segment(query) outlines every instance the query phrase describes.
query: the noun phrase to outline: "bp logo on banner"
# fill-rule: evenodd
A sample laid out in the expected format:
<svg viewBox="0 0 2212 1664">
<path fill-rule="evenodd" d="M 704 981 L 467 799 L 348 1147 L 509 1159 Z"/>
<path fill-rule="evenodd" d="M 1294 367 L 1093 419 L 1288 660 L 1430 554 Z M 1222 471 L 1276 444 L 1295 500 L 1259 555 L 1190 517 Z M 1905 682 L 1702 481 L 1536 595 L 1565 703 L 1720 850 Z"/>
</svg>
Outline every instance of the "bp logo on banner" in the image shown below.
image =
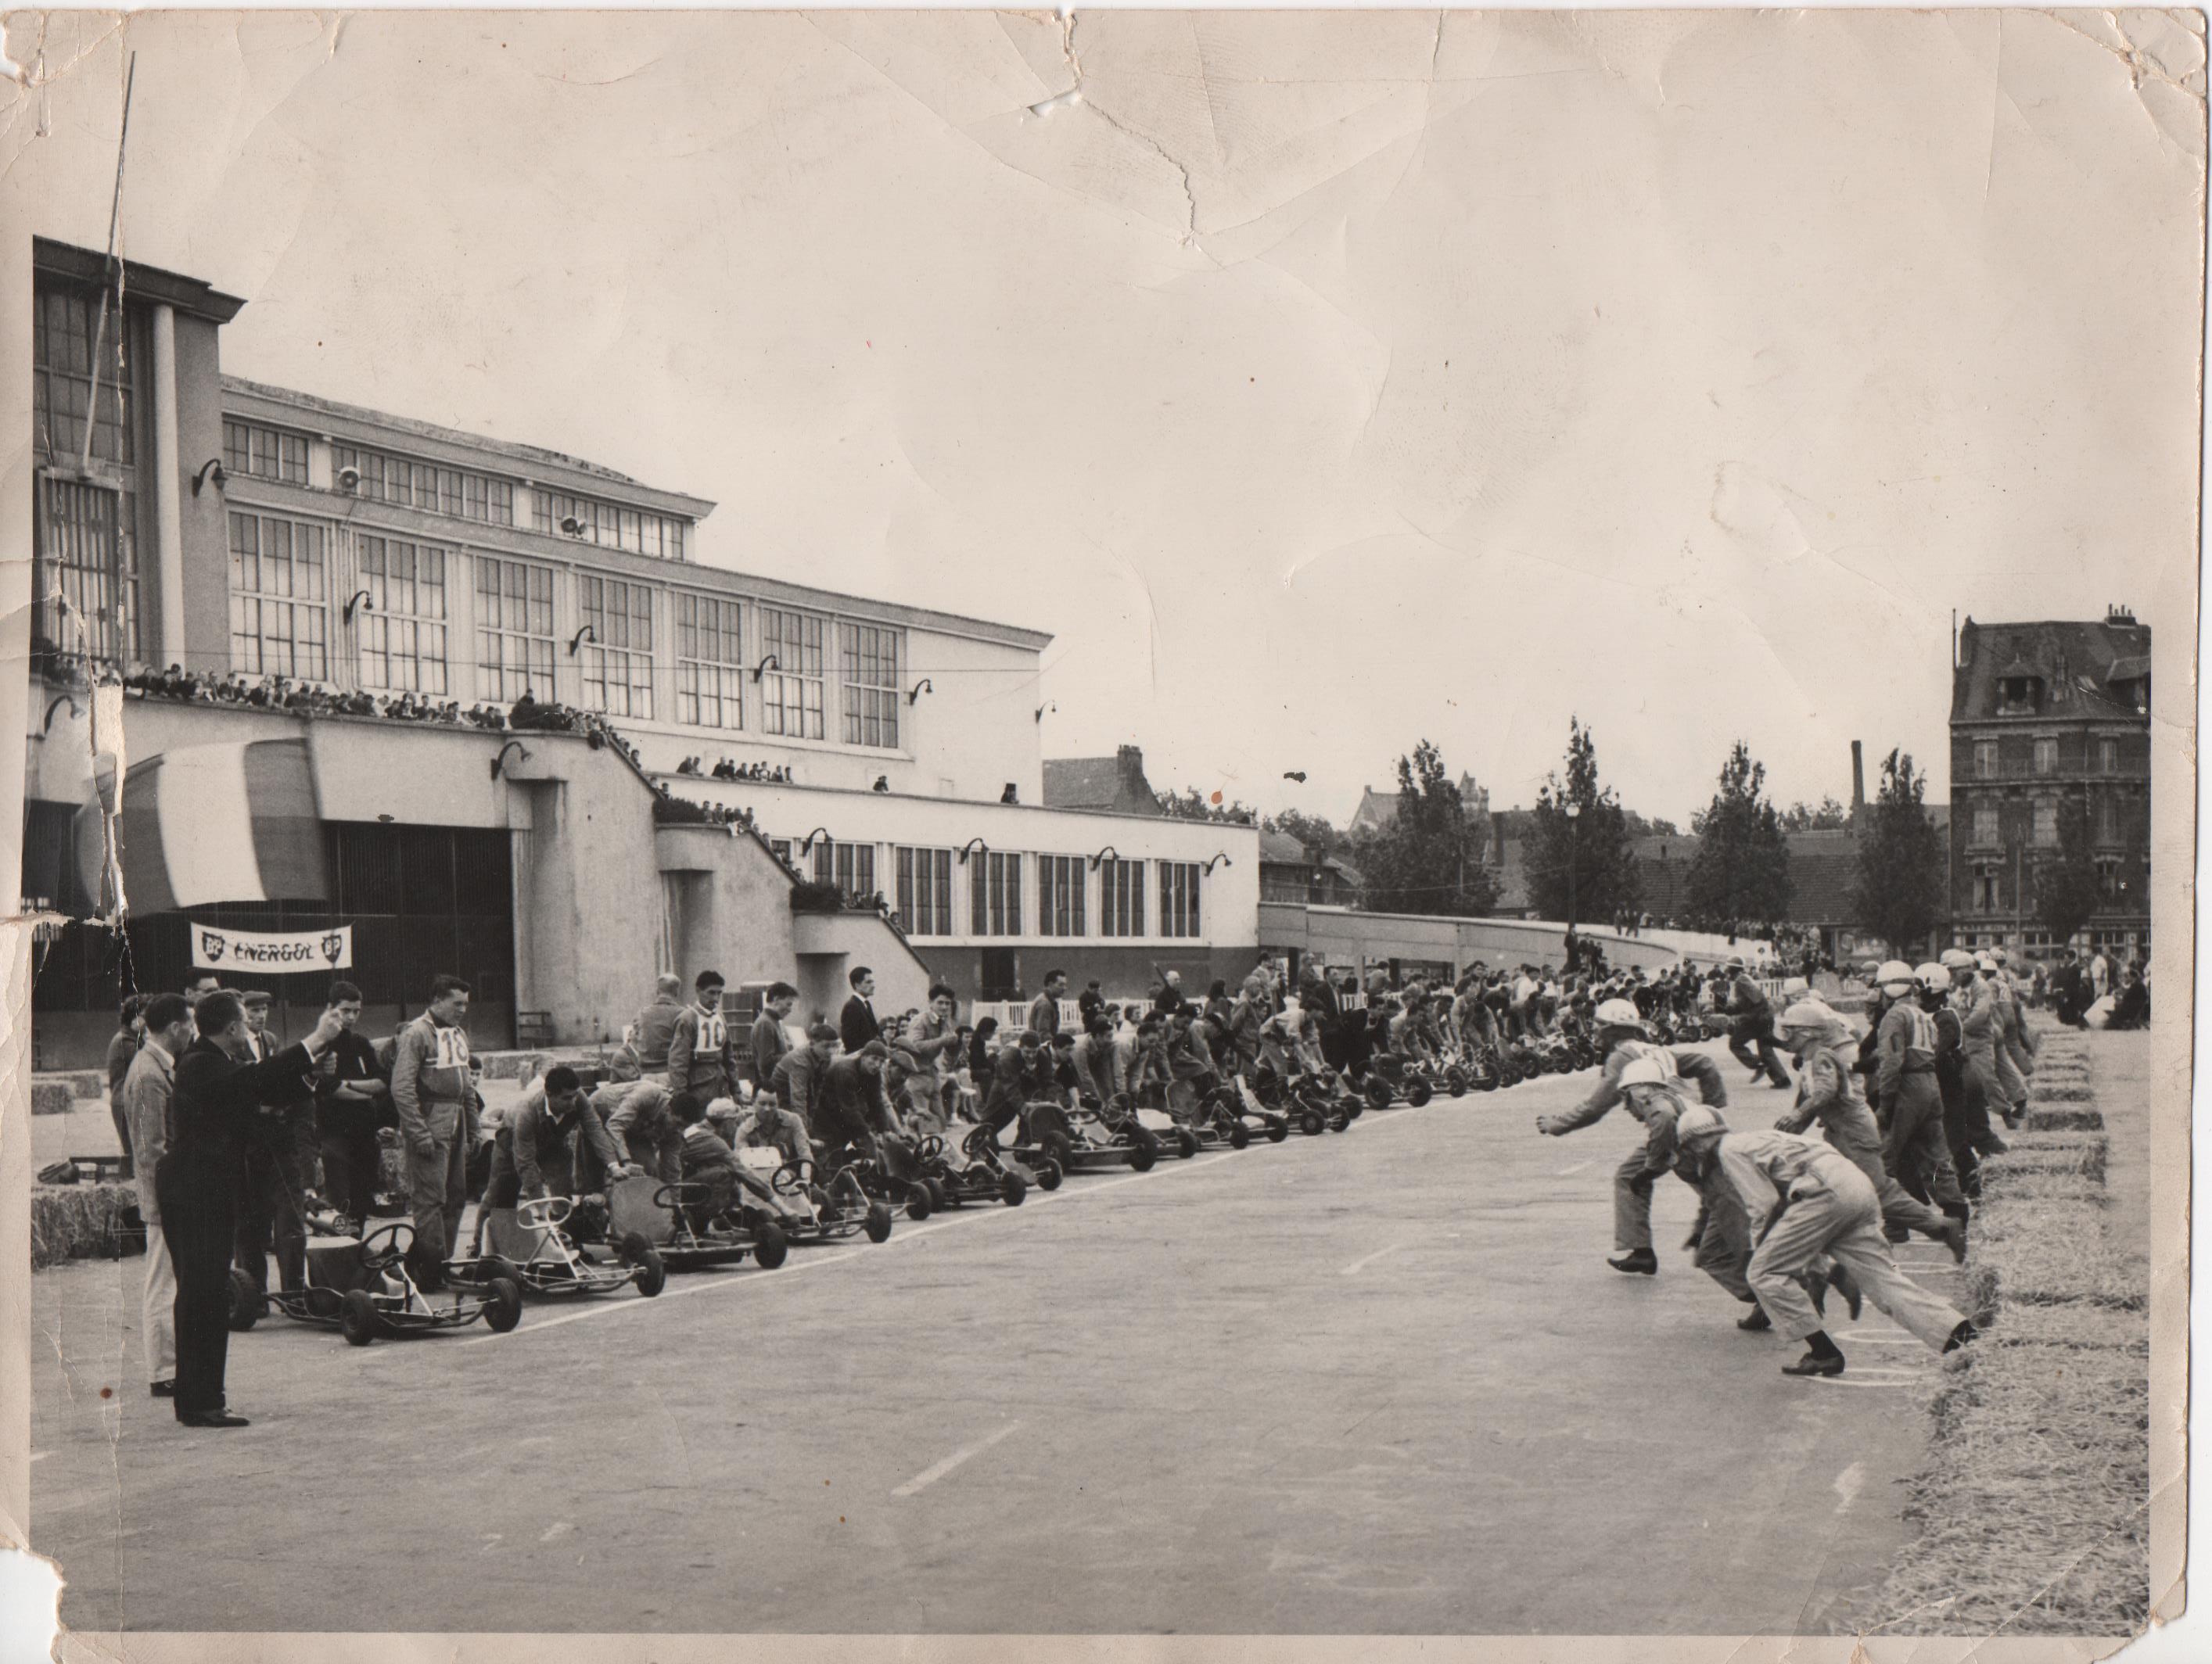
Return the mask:
<svg viewBox="0 0 2212 1664">
<path fill-rule="evenodd" d="M 195 969 L 234 969 L 280 974 L 312 972 L 351 968 L 352 926 L 338 926 L 327 931 L 287 933 L 244 932 L 196 924 L 193 927 L 191 963 Z"/>
</svg>

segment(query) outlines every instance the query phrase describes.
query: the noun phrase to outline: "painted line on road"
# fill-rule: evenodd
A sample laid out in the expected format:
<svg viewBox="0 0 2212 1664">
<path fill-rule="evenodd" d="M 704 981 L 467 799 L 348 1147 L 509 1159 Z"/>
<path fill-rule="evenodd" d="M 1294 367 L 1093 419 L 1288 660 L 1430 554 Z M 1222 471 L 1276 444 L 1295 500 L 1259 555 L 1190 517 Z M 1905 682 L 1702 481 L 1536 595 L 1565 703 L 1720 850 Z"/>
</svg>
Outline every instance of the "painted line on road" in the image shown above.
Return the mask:
<svg viewBox="0 0 2212 1664">
<path fill-rule="evenodd" d="M 1833 1512 L 1838 1515 L 1848 1513 L 1863 1486 L 1865 1477 L 1865 1467 L 1863 1462 L 1854 1461 L 1837 1476 L 1832 1487 L 1840 1499 Z"/>
<path fill-rule="evenodd" d="M 1594 1161 L 1585 1161 L 1559 1170 L 1554 1176 L 1568 1176 L 1583 1171 L 1595 1164 Z"/>
<path fill-rule="evenodd" d="M 987 1437 L 961 1449 L 893 1489 L 890 1494 L 896 1498 L 910 1497 L 945 1477 L 963 1464 L 1008 1437 L 1024 1424 L 1017 1421 L 1009 1424 Z"/>
<path fill-rule="evenodd" d="M 54 1453 L 51 1451 L 33 1453 L 28 1458 L 28 1462 L 34 1463 L 44 1460 Z"/>
<path fill-rule="evenodd" d="M 659 1306 L 676 1299 L 727 1291 L 767 1288 L 812 1268 L 884 1254 L 896 1248 L 962 1225 L 980 1225 L 993 1220 L 1018 1220 L 1042 1206 L 1078 1199 L 1140 1181 L 1209 1167 L 1228 1158 L 1231 1152 L 1223 1151 L 1099 1182 L 1053 1193 L 1036 1193 L 1018 1210 L 998 1206 L 896 1231 L 884 1243 L 814 1258 L 793 1259 L 775 1271 L 726 1275 L 714 1280 L 671 1291 L 654 1297 L 621 1298 L 585 1305 L 561 1315 L 521 1325 L 506 1335 L 487 1334 L 453 1343 L 462 1347 L 512 1339 L 514 1336 L 622 1312 Z"/>
<path fill-rule="evenodd" d="M 1392 1244 L 1367 1255 L 1341 1269 L 1340 1275 L 1348 1276 L 1353 1275 L 1383 1257 L 1398 1250 L 1404 1244 Z"/>
</svg>

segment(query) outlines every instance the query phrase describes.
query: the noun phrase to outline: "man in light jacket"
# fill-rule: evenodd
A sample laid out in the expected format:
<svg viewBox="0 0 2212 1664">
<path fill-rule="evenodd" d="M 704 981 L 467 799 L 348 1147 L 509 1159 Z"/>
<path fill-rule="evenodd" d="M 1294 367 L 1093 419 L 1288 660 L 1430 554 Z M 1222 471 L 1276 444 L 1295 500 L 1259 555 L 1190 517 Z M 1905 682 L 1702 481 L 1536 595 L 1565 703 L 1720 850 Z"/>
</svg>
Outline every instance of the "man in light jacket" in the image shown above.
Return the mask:
<svg viewBox="0 0 2212 1664">
<path fill-rule="evenodd" d="M 170 1142 L 170 1119 L 176 1060 L 194 1038 L 191 1010 L 180 995 L 163 994 L 153 997 L 143 1009 L 145 1043 L 136 1052 L 122 1084 L 119 1100 L 139 1166 L 138 1205 L 148 1231 L 143 1303 L 145 1351 L 151 1395 L 157 1398 L 174 1397 L 177 1355 L 173 1308 L 177 1292 L 175 1272 L 161 1222 L 155 1173 Z"/>
</svg>

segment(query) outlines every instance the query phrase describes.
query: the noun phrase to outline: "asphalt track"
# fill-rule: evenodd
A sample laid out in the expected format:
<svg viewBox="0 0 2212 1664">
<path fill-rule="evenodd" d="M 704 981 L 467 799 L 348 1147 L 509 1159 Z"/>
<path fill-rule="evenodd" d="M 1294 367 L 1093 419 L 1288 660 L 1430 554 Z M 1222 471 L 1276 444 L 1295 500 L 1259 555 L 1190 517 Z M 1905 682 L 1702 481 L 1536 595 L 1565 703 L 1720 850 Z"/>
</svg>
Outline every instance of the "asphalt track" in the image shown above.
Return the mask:
<svg viewBox="0 0 2212 1664">
<path fill-rule="evenodd" d="M 1876 1314 L 1836 1331 L 1851 1361 L 1840 1383 L 1782 1377 L 1795 1347 L 1735 1330 L 1735 1308 L 1678 1253 L 1695 1198 L 1671 1179 L 1659 1189 L 1657 1278 L 1609 1271 L 1609 1172 L 1638 1131 L 1623 1113 L 1564 1140 L 1536 1136 L 1532 1120 L 1588 1090 L 1587 1074 L 1364 1117 L 1347 1133 L 1071 1181 L 1055 1196 L 899 1224 L 890 1243 L 794 1251 L 785 1270 L 688 1274 L 660 1297 L 532 1306 L 519 1330 L 348 1348 L 335 1334 L 270 1321 L 232 1344 L 229 1389 L 250 1430 L 186 1433 L 144 1391 L 136 1319 L 141 1261 L 72 1265 L 33 1278 L 33 1543 L 64 1565 L 64 1622 L 78 1630 L 350 1630 L 1823 1634 L 1900 1540 L 1896 1485 L 1918 1460 L 1932 1357 Z M 1734 1124 L 1767 1125 L 1786 1095 L 1759 1087 L 1738 1092 Z M 1916 1245 L 1906 1263 L 1954 1292 L 1948 1254 Z"/>
</svg>

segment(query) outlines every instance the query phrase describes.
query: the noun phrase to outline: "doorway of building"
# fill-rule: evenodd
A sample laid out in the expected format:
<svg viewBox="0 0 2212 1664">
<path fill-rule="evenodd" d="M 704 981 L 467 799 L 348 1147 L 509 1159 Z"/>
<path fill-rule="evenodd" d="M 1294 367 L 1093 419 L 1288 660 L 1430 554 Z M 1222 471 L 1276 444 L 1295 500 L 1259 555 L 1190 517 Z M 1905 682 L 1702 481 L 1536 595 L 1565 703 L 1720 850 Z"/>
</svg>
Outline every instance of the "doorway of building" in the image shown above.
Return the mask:
<svg viewBox="0 0 2212 1664">
<path fill-rule="evenodd" d="M 1012 948 L 983 948 L 980 954 L 978 999 L 986 1002 L 1010 1000 L 1018 997 L 1018 956 Z"/>
</svg>

